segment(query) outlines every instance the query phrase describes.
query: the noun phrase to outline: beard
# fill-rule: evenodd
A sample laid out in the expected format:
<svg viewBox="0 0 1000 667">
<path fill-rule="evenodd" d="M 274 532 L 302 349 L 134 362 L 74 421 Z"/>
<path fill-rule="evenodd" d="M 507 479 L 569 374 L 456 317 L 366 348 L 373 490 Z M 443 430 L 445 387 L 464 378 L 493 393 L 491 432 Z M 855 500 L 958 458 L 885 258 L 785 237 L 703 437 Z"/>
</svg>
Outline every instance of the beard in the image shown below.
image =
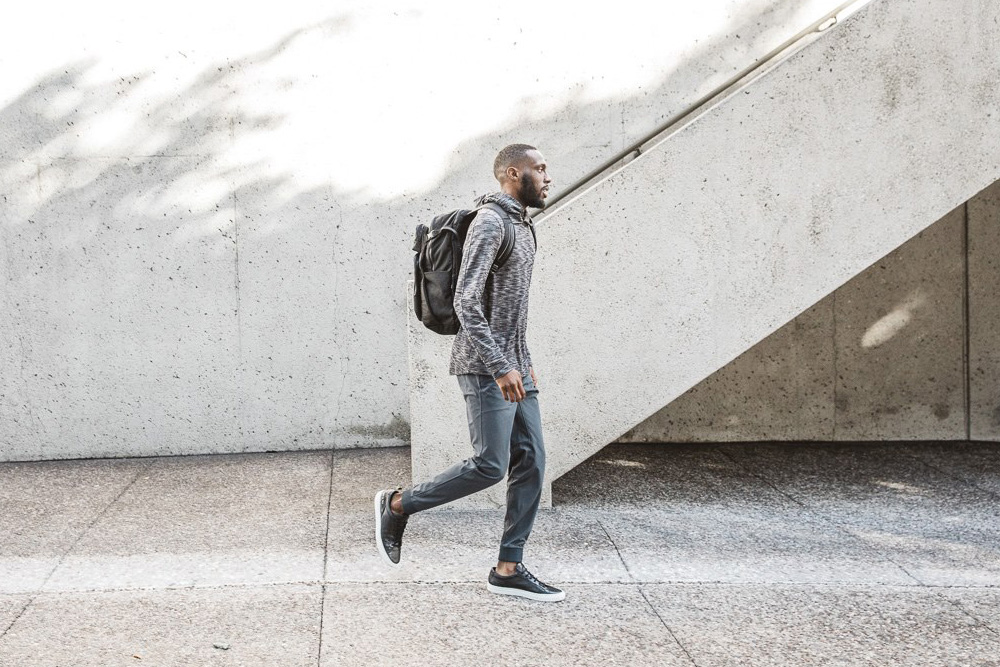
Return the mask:
<svg viewBox="0 0 1000 667">
<path fill-rule="evenodd" d="M 544 199 L 542 196 L 541 188 L 537 186 L 529 173 L 522 173 L 519 184 L 520 188 L 520 196 L 521 200 L 526 206 L 539 209 L 544 208 Z"/>
</svg>

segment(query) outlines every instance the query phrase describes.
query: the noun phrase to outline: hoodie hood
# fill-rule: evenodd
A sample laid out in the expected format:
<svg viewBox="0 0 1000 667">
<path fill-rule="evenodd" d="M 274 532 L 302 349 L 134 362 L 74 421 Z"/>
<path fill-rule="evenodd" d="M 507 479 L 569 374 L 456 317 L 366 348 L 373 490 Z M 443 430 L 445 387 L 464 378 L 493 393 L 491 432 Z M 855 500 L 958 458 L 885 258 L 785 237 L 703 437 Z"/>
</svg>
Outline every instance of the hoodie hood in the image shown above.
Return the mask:
<svg viewBox="0 0 1000 667">
<path fill-rule="evenodd" d="M 526 216 L 526 212 L 523 206 L 513 197 L 503 192 L 494 192 L 479 197 L 476 201 L 476 206 L 480 206 L 490 203 L 494 203 L 498 205 L 513 216 L 518 220 L 524 221 Z"/>
</svg>

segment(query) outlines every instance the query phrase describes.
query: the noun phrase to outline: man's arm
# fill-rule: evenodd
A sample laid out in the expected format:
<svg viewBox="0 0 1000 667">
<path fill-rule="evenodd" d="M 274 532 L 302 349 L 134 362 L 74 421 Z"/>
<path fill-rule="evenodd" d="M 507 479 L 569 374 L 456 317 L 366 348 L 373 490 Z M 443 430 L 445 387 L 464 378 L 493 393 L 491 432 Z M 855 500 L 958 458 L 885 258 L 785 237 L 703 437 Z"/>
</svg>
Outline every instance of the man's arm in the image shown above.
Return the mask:
<svg viewBox="0 0 1000 667">
<path fill-rule="evenodd" d="M 494 378 L 499 380 L 515 369 L 500 350 L 494 338 L 483 307 L 483 297 L 490 269 L 502 242 L 504 223 L 496 214 L 488 209 L 482 209 L 469 228 L 456 287 L 454 306 L 456 314 L 462 326 L 467 332 L 477 353 Z"/>
</svg>

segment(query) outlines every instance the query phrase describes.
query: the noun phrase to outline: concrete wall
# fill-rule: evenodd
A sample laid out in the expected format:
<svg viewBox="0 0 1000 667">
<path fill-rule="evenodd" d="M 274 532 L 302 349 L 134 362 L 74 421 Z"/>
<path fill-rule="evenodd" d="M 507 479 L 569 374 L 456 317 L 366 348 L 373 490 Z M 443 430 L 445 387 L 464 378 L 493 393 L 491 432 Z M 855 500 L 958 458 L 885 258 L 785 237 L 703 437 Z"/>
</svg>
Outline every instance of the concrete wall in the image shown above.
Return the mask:
<svg viewBox="0 0 1000 667">
<path fill-rule="evenodd" d="M 689 442 L 775 440 L 814 441 L 999 439 L 997 408 L 1000 403 L 1000 340 L 996 339 L 1000 318 L 996 303 L 1000 266 L 995 259 L 1000 248 L 1000 183 L 994 184 L 880 260 L 757 345 L 622 436 L 622 442 Z M 967 287 L 970 297 L 966 314 Z M 967 379 L 972 391 L 966 394 Z"/>
<path fill-rule="evenodd" d="M 711 375 L 1000 177 L 1000 73 L 995 56 L 1000 46 L 1000 25 L 992 20 L 992 1 L 876 0 L 678 127 L 638 158 L 545 217 L 539 226 L 540 254 L 536 260 L 529 342 L 540 379 L 547 448 L 547 479 L 553 480 Z M 439 342 L 416 330 L 410 338 L 413 373 L 423 378 L 413 393 L 413 476 L 423 478 L 445 459 L 458 460 L 469 452 L 460 414 L 440 415 L 442 401 L 455 399 L 454 379 L 433 374 L 444 357 Z M 912 316 L 922 305 L 905 293 L 889 293 L 880 307 Z M 870 337 L 858 323 L 839 329 L 874 346 L 895 326 L 891 321 Z M 858 390 L 845 385 L 838 390 L 857 401 Z M 885 416 L 877 428 L 893 428 L 894 415 Z M 862 317 L 846 305 L 848 321 Z M 938 363 L 947 366 L 957 358 L 944 355 Z M 860 435 L 867 425 L 846 425 Z M 952 409 L 952 394 L 941 405 Z"/>
<path fill-rule="evenodd" d="M 838 3 L 827 0 L 707 0 L 688 7 L 627 0 L 605 10 L 580 12 L 575 5 L 550 3 L 524 10 L 508 4 L 400 1 L 374 4 L 357 1 L 335 3 L 292 1 L 264 14 L 233 3 L 178 2 L 137 12 L 131 4 L 109 2 L 61 7 L 55 22 L 48 6 L 20 3 L 0 26 L 0 248 L 0 460 L 164 454 L 403 444 L 410 436 L 404 286 L 411 264 L 411 234 L 415 224 L 495 187 L 490 172 L 495 151 L 512 140 L 533 142 L 548 154 L 556 190 L 756 60 Z"/>
<path fill-rule="evenodd" d="M 1000 298 L 1000 252 L 1000 182 L 971 200 L 968 205 L 968 277 L 967 288 L 969 313 L 968 331 L 969 435 L 971 439 L 1000 441 Z"/>
</svg>

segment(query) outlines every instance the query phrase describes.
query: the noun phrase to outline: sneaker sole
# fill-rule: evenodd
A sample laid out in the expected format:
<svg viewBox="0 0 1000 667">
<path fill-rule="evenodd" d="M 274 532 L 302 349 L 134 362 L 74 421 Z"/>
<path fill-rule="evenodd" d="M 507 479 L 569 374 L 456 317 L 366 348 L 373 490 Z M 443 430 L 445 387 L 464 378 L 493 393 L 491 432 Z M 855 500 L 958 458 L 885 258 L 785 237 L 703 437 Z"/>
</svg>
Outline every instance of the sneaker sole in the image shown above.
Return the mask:
<svg viewBox="0 0 1000 667">
<path fill-rule="evenodd" d="M 374 535 L 376 547 L 383 561 L 390 565 L 395 567 L 399 564 L 392 561 L 384 547 L 381 538 L 381 499 L 385 492 L 383 489 L 375 494 L 374 503 L 374 514 L 375 518 L 374 531 Z"/>
<path fill-rule="evenodd" d="M 561 591 L 555 594 L 541 594 L 514 588 L 497 586 L 487 582 L 487 588 L 489 592 L 497 594 L 515 596 L 542 602 L 555 602 L 562 601 L 565 597 L 565 592 Z"/>
</svg>

